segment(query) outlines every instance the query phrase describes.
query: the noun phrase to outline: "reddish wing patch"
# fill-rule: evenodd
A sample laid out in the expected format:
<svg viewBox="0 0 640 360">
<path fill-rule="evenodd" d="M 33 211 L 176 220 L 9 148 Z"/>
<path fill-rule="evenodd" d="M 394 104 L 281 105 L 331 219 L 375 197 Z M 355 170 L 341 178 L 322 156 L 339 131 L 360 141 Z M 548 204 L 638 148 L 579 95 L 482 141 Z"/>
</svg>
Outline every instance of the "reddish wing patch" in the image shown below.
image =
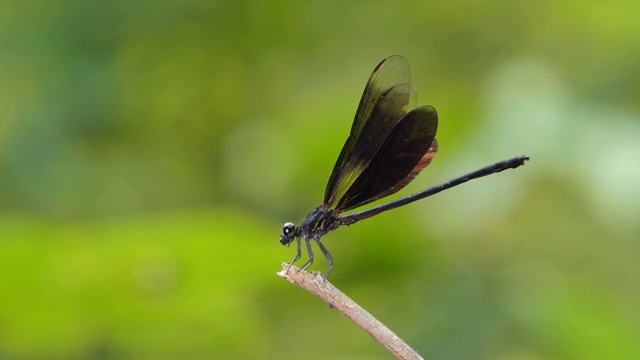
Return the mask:
<svg viewBox="0 0 640 360">
<path fill-rule="evenodd" d="M 436 139 L 434 139 L 429 149 L 409 174 L 403 179 L 395 185 L 386 191 L 380 194 L 378 198 L 383 198 L 392 194 L 400 190 L 413 181 L 422 170 L 429 165 L 436 154 L 438 149 L 438 144 Z"/>
</svg>

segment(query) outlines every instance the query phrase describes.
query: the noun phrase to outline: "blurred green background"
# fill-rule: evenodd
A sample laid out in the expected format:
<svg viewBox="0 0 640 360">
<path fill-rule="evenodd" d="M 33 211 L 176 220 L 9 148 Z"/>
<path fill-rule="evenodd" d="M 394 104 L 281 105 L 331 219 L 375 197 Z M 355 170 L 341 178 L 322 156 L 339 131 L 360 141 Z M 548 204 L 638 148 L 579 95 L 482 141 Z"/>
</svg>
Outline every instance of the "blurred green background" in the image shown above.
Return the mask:
<svg viewBox="0 0 640 360">
<path fill-rule="evenodd" d="M 347 134 L 365 82 L 376 64 L 389 54 L 402 54 L 409 60 L 420 103 L 438 108 L 440 150 L 432 165 L 394 199 L 499 160 L 522 154 L 532 156 L 526 166 L 477 181 L 325 236 L 324 242 L 337 260 L 330 280 L 429 359 L 640 359 L 640 161 L 640 4 L 636 1 L 458 1 L 447 2 L 147 1 L 4 1 L 0 3 L 0 359 L 387 359 L 391 355 L 341 314 L 275 275 L 282 261 L 289 261 L 296 251 L 277 242 L 282 222 L 298 222 L 321 201 L 327 179 Z M 324 271 L 327 263 L 321 256 L 311 269 Z"/>
</svg>

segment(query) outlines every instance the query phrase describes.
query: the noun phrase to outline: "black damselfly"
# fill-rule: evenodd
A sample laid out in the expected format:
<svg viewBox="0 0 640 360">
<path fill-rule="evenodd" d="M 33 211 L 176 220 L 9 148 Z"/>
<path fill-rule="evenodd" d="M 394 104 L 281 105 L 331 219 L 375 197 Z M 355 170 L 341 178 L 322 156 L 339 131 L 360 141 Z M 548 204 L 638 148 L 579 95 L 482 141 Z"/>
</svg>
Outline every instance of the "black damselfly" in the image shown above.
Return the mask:
<svg viewBox="0 0 640 360">
<path fill-rule="evenodd" d="M 325 280 L 333 268 L 333 258 L 320 240 L 327 232 L 356 222 L 427 197 L 474 179 L 523 165 L 530 157 L 520 156 L 493 164 L 407 197 L 363 211 L 341 216 L 345 212 L 393 194 L 411 182 L 431 161 L 437 152 L 438 144 L 435 138 L 438 122 L 437 112 L 434 107 L 428 105 L 415 108 L 416 91 L 410 84 L 408 60 L 395 54 L 384 59 L 374 69 L 367 83 L 356 113 L 350 134 L 345 143 L 334 167 L 326 188 L 323 204 L 313 209 L 297 228 L 293 223 L 284 223 L 279 242 L 288 246 L 293 240 L 297 239 L 297 254 L 289 265 L 301 258 L 301 237 L 305 240 L 309 259 L 300 269 L 307 269 L 313 262 L 314 256 L 310 241 L 314 239 L 330 264 L 324 276 Z"/>
</svg>

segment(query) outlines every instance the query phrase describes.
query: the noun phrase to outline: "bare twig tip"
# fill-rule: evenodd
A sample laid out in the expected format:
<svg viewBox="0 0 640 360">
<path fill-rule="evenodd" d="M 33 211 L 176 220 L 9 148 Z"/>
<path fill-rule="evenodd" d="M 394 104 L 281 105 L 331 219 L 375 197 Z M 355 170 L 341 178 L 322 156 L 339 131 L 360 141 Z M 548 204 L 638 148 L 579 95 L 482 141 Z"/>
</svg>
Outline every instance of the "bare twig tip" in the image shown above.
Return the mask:
<svg viewBox="0 0 640 360">
<path fill-rule="evenodd" d="M 281 270 L 276 274 L 295 285 L 300 287 L 321 299 L 328 304 L 330 308 L 335 308 L 372 336 L 376 340 L 382 344 L 387 350 L 399 359 L 422 359 L 419 354 L 383 324 L 330 283 L 321 273 L 314 271 L 310 273 L 283 262 Z"/>
</svg>

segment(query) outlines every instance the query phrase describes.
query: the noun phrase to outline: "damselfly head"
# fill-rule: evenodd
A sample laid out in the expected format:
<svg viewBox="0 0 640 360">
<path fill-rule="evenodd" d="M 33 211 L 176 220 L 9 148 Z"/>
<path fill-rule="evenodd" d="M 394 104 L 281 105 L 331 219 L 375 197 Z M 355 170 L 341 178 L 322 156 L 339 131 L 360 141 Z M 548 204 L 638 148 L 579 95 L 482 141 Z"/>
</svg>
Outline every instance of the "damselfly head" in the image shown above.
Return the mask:
<svg viewBox="0 0 640 360">
<path fill-rule="evenodd" d="M 292 241 L 293 241 L 295 237 L 296 229 L 295 225 L 292 223 L 285 223 L 283 226 L 282 231 L 280 237 L 280 241 L 282 245 L 289 246 Z"/>
</svg>

